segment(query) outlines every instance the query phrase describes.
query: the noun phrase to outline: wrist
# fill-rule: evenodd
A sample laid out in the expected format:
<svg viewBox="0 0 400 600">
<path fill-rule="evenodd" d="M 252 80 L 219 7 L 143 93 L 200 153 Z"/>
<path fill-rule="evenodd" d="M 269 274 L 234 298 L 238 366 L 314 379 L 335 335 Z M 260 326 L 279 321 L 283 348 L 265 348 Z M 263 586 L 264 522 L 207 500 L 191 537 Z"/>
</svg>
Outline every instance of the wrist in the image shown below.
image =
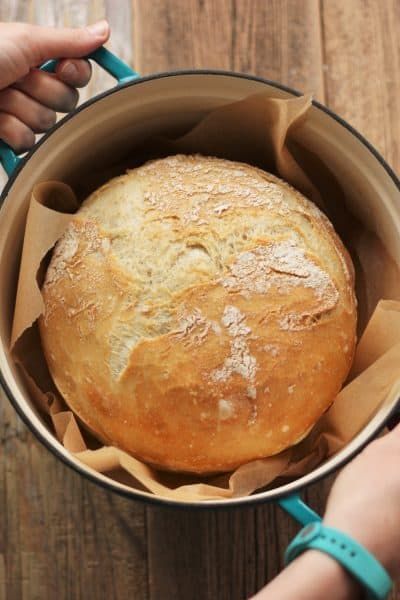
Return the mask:
<svg viewBox="0 0 400 600">
<path fill-rule="evenodd" d="M 324 581 L 326 586 L 326 592 L 324 595 L 325 600 L 335 599 L 342 600 L 360 600 L 363 596 L 363 590 L 361 586 L 348 572 L 339 562 L 329 555 L 313 549 L 309 549 L 304 552 L 296 561 L 303 559 L 303 568 L 310 569 L 314 573 L 315 577 Z"/>
<path fill-rule="evenodd" d="M 348 517 L 343 513 L 340 515 L 333 515 L 327 514 L 323 520 L 323 524 L 328 527 L 332 527 L 337 529 L 348 535 L 360 544 L 374 556 L 386 570 L 392 579 L 396 578 L 398 570 L 398 556 L 392 556 L 390 545 L 387 542 L 386 536 L 382 535 L 382 533 L 368 526 L 360 525 L 356 519 Z"/>
<path fill-rule="evenodd" d="M 393 585 L 393 581 L 384 567 L 366 547 L 358 542 L 351 536 L 336 527 L 328 527 L 319 521 L 315 521 L 304 527 L 290 543 L 285 554 L 285 562 L 290 563 L 307 550 L 314 549 L 331 557 L 336 561 L 358 582 L 365 591 L 366 597 L 382 600 L 386 599 Z"/>
<path fill-rule="evenodd" d="M 273 580 L 251 600 L 275 600 L 280 597 L 286 600 L 327 600 L 362 600 L 362 589 L 358 584 L 333 558 L 316 550 L 311 549 L 305 551 L 294 560 Z"/>
</svg>

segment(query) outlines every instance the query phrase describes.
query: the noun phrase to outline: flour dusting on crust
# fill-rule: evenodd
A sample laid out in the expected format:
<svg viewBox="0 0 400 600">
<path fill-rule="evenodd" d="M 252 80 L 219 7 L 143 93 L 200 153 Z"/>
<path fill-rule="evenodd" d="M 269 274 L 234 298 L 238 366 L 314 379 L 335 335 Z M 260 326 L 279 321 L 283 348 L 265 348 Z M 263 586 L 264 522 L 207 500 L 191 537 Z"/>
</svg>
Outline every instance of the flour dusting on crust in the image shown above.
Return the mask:
<svg viewBox="0 0 400 600">
<path fill-rule="evenodd" d="M 291 238 L 263 246 L 258 246 L 252 250 L 241 253 L 230 267 L 230 275 L 220 280 L 222 285 L 230 291 L 249 293 L 249 291 L 265 295 L 272 286 L 277 288 L 283 293 L 287 293 L 292 288 L 296 286 L 311 288 L 314 292 L 317 298 L 333 305 L 338 301 L 338 292 L 329 275 L 307 256 L 302 248 L 296 244 L 295 240 Z"/>
<path fill-rule="evenodd" d="M 210 330 L 214 332 L 217 335 L 221 333 L 221 328 L 217 322 L 207 319 L 198 308 L 197 308 L 190 312 L 183 311 L 179 317 L 179 325 L 177 331 L 174 332 L 174 335 L 181 339 L 189 336 L 193 342 L 198 344 L 204 342 Z"/>
<path fill-rule="evenodd" d="M 148 209 L 164 213 L 178 217 L 184 225 L 194 224 L 200 226 L 208 223 L 208 216 L 212 214 L 221 217 L 226 213 L 239 209 L 245 209 L 251 207 L 264 207 L 281 215 L 288 214 L 289 209 L 280 186 L 257 173 L 235 168 L 230 174 L 231 178 L 230 183 L 223 183 L 223 165 L 214 159 L 201 157 L 208 165 L 208 169 L 196 163 L 199 157 L 186 157 L 183 161 L 181 155 L 164 158 L 163 163 L 171 168 L 171 176 L 167 179 L 157 178 L 157 189 L 147 190 L 143 196 Z M 158 161 L 152 161 L 137 170 L 138 177 L 144 178 L 157 172 L 158 166 Z M 203 175 L 212 170 L 216 183 L 211 184 L 195 177 L 195 173 L 201 171 Z M 189 209 L 182 211 L 182 206 L 187 205 L 189 200 Z M 236 200 L 230 202 L 231 197 Z"/>
<path fill-rule="evenodd" d="M 230 344 L 230 355 L 225 360 L 222 366 L 211 373 L 212 380 L 217 381 L 226 381 L 235 373 L 247 380 L 254 382 L 257 369 L 257 362 L 254 356 L 250 355 L 250 351 L 246 337 L 252 330 L 245 324 L 245 317 L 237 307 L 229 305 L 225 309 L 221 321 L 228 331 L 228 334 L 233 338 Z"/>
</svg>

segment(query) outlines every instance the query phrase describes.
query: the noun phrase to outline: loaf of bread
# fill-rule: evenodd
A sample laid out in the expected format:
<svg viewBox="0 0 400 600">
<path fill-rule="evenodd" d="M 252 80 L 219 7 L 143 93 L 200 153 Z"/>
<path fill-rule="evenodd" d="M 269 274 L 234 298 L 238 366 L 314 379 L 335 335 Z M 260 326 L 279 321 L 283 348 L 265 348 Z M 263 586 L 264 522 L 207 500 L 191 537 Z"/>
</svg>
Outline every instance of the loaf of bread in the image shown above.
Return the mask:
<svg viewBox="0 0 400 600">
<path fill-rule="evenodd" d="M 104 444 L 115 446 L 154 466 L 183 472 L 212 473 L 231 470 L 248 461 L 273 455 L 301 441 L 331 404 L 348 373 L 355 349 L 356 311 L 353 268 L 347 252 L 326 217 L 309 201 L 283 181 L 254 167 L 217 158 L 177 155 L 148 163 L 106 183 L 84 202 L 55 248 L 42 291 L 45 309 L 40 321 L 42 343 L 52 377 L 64 400 L 79 418 Z"/>
</svg>

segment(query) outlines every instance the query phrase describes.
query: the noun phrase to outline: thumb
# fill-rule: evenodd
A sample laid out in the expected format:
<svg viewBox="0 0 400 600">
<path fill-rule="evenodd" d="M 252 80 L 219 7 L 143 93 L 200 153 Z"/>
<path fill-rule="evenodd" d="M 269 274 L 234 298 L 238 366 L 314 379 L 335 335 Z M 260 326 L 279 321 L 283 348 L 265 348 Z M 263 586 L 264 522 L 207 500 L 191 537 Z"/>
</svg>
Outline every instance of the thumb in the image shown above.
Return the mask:
<svg viewBox="0 0 400 600">
<path fill-rule="evenodd" d="M 107 41 L 110 34 L 109 24 L 104 20 L 83 28 L 58 28 L 44 27 L 33 25 L 24 25 L 25 30 L 22 42 L 25 46 L 24 51 L 25 58 L 29 63 L 29 67 L 37 66 L 44 61 L 51 58 L 70 58 L 83 56 L 93 51 Z"/>
</svg>

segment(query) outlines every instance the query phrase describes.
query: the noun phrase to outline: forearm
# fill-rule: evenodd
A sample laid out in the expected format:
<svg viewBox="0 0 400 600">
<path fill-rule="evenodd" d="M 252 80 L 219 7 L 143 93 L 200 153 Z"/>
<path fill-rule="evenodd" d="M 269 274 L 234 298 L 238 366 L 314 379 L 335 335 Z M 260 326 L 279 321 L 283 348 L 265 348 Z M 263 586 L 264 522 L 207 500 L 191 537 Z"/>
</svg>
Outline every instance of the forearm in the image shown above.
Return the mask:
<svg viewBox="0 0 400 600">
<path fill-rule="evenodd" d="M 253 600 L 275 600 L 279 598 L 287 600 L 357 600 L 361 598 L 360 587 L 334 559 L 316 550 L 308 550 L 296 559 L 273 580 L 255 596 Z"/>
</svg>

